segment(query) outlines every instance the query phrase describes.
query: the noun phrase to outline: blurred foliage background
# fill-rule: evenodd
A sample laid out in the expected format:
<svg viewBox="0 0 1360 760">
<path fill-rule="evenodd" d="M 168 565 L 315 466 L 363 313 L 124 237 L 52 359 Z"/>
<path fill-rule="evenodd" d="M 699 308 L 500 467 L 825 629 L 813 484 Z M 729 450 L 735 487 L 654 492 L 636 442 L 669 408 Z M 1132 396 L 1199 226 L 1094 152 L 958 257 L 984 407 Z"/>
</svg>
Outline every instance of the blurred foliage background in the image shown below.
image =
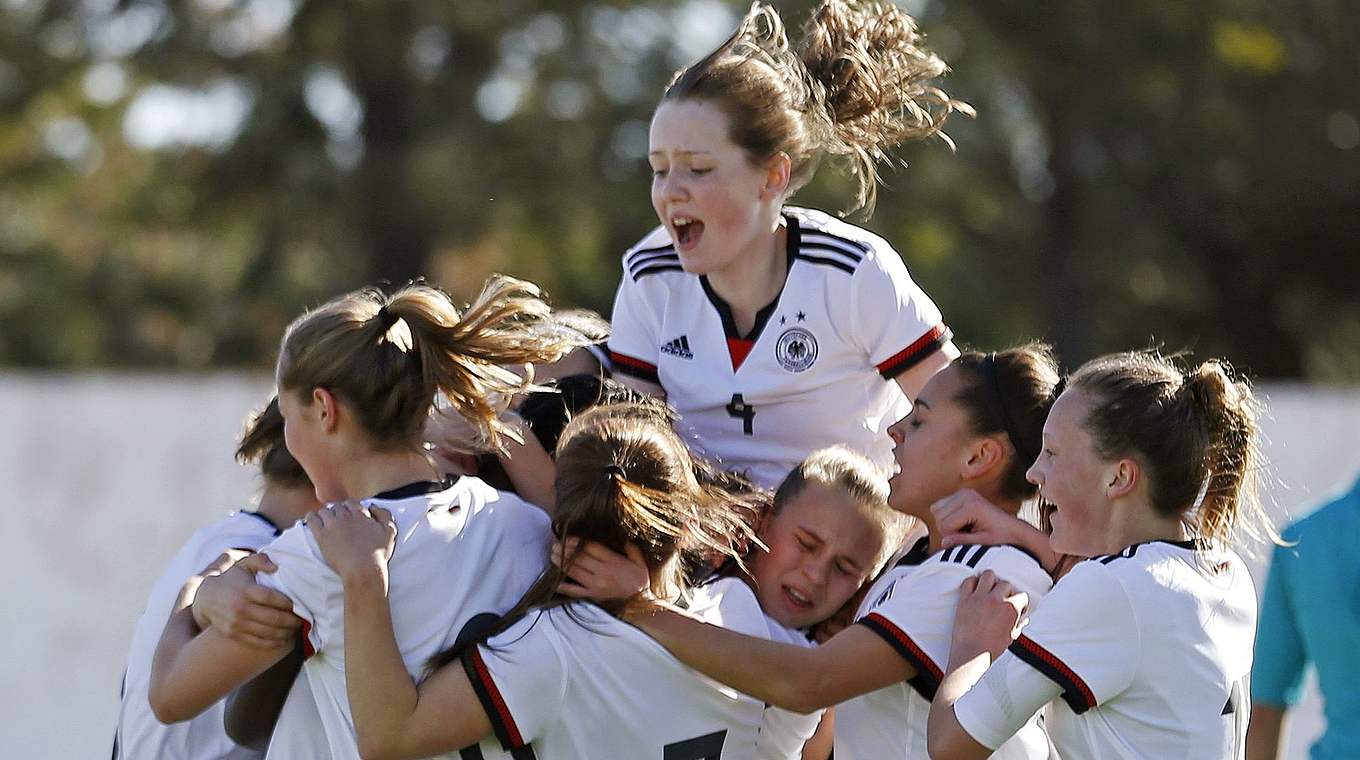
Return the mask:
<svg viewBox="0 0 1360 760">
<path fill-rule="evenodd" d="M 267 367 L 286 322 L 307 306 L 361 285 L 422 275 L 466 298 L 490 271 L 507 271 L 541 283 L 559 303 L 609 312 L 623 250 L 657 223 L 648 201 L 647 121 L 669 73 L 720 43 L 745 6 L 713 0 L 625 2 L 538 0 L 0 0 L 0 364 L 25 367 Z M 956 154 L 937 141 L 905 147 L 868 224 L 892 240 L 965 344 L 988 347 L 1035 335 L 1052 339 L 1069 365 L 1095 353 L 1151 344 L 1228 356 L 1259 377 L 1360 381 L 1360 5 L 1340 0 L 1129 0 L 1120 3 L 914 0 L 904 3 L 954 70 L 943 86 L 978 109 L 978 119 L 951 122 Z M 795 201 L 834 210 L 847 203 L 845 178 L 827 170 Z M 800 24 L 812 2 L 776 2 L 791 27 Z"/>
</svg>

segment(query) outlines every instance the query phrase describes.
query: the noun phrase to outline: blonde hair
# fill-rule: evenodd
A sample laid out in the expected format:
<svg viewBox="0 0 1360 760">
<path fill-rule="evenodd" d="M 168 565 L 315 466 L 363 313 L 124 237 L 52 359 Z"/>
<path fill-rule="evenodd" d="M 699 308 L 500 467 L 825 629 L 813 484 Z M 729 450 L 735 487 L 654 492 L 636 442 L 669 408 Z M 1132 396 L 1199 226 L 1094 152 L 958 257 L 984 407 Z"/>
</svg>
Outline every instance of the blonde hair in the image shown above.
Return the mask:
<svg viewBox="0 0 1360 760">
<path fill-rule="evenodd" d="M 423 284 L 409 284 L 389 296 L 376 289 L 365 289 L 340 297 L 298 318 L 287 328 L 276 371 L 280 390 L 306 390 L 323 386 L 354 406 L 361 424 L 379 447 L 400 447 L 419 443 L 423 427 L 437 394 L 442 394 L 491 448 L 500 447 L 500 436 L 510 432 L 498 419 L 503 406 L 516 394 L 531 387 L 529 381 L 506 367 L 529 363 L 552 362 L 578 346 L 600 340 L 608 330 L 600 321 L 593 332 L 581 329 L 579 321 L 570 330 L 559 327 L 536 285 L 498 274 L 489 279 L 475 300 L 461 313 L 445 292 Z"/>
<path fill-rule="evenodd" d="M 1147 474 L 1152 507 L 1162 516 L 1184 515 L 1202 537 L 1231 544 L 1240 532 L 1257 539 L 1278 538 L 1259 500 L 1258 481 L 1262 462 L 1257 421 L 1261 407 L 1246 380 L 1237 375 L 1227 363 L 1213 358 L 1186 372 L 1169 359 L 1149 350 L 1104 356 L 1086 363 L 1072 375 L 1070 386 L 1091 393 L 1094 401 L 1084 423 L 1102 457 L 1138 457 Z"/>
<path fill-rule="evenodd" d="M 776 518 L 785 505 L 802 493 L 810 485 L 818 485 L 844 493 L 867 510 L 868 516 L 884 531 L 885 541 L 874 561 L 874 568 L 878 568 L 898 548 L 910 525 L 910 519 L 888 506 L 889 487 L 886 476 L 867 458 L 845 447 L 835 446 L 815 451 L 802 460 L 784 479 L 775 491 L 771 512 Z"/>
<path fill-rule="evenodd" d="M 823 0 L 804 26 L 796 50 L 790 43 L 777 10 L 755 1 L 731 37 L 708 56 L 675 75 L 662 100 L 700 100 L 716 106 L 728 116 L 730 137 L 757 164 L 783 152 L 792 160 L 789 195 L 806 185 L 812 178 L 823 155 L 845 160 L 857 184 L 855 210 L 873 211 L 879 178 L 876 165 L 889 158 L 889 150 L 910 141 L 937 135 L 953 148 L 942 129 L 951 112 L 973 115 L 973 108 L 929 83 L 949 70 L 944 62 L 926 47 L 914 19 L 891 4 Z"/>
</svg>

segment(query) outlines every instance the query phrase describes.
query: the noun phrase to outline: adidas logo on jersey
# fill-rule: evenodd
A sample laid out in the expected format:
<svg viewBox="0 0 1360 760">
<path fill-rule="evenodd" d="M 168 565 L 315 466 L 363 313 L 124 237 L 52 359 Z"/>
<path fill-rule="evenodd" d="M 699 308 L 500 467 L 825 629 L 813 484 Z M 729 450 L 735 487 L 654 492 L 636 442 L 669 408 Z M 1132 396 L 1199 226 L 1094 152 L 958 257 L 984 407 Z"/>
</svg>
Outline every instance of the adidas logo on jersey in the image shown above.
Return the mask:
<svg viewBox="0 0 1360 760">
<path fill-rule="evenodd" d="M 693 354 L 690 349 L 687 335 L 683 335 L 678 338 L 672 340 L 663 345 L 659 350 L 663 353 L 668 354 L 689 360 L 694 358 Z"/>
</svg>

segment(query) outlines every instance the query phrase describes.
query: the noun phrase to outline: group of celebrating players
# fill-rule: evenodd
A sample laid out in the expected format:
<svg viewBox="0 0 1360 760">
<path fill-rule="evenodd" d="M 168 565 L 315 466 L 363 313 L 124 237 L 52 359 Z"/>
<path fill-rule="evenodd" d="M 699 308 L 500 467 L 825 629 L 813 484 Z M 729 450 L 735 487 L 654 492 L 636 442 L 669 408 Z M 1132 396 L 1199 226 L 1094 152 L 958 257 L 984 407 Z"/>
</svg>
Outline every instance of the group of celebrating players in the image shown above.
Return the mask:
<svg viewBox="0 0 1360 760">
<path fill-rule="evenodd" d="M 964 758 L 1240 757 L 1256 614 L 1254 586 L 1231 544 L 1261 517 L 1255 498 L 1256 403 L 1248 386 L 1217 360 L 1187 370 L 1149 351 L 1103 356 L 1064 376 L 1043 343 L 961 354 L 938 310 L 884 239 L 824 213 L 786 205 L 824 158 L 845 160 L 858 182 L 857 206 L 872 206 L 877 166 L 897 144 L 942 133 L 948 115 L 971 110 L 931 84 L 946 68 L 898 8 L 824 0 L 792 46 L 776 11 L 756 3 L 724 45 L 674 77 L 651 120 L 652 201 L 661 225 L 626 253 L 612 320 L 552 312 L 531 284 L 496 276 L 464 310 L 428 285 L 350 293 L 296 318 L 282 338 L 276 369 L 277 396 L 251 421 L 237 454 L 263 470 L 260 504 L 198 531 L 163 574 L 132 641 L 114 758 L 657 758 L 665 760 Z"/>
</svg>

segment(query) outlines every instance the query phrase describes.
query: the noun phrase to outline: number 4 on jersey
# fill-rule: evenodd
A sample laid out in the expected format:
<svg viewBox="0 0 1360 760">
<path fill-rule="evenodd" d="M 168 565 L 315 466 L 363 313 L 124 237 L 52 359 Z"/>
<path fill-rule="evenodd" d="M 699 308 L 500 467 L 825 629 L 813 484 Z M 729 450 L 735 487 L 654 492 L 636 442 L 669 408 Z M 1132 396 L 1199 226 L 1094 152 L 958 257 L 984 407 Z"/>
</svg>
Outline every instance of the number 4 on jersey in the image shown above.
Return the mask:
<svg viewBox="0 0 1360 760">
<path fill-rule="evenodd" d="M 730 417 L 742 419 L 743 423 L 743 433 L 746 435 L 753 435 L 753 421 L 755 414 L 755 409 L 744 401 L 742 394 L 738 393 L 732 395 L 731 401 L 725 406 Z"/>
<path fill-rule="evenodd" d="M 663 749 L 663 760 L 721 760 L 721 753 L 727 731 L 723 730 L 714 733 L 679 742 L 666 745 Z"/>
</svg>

